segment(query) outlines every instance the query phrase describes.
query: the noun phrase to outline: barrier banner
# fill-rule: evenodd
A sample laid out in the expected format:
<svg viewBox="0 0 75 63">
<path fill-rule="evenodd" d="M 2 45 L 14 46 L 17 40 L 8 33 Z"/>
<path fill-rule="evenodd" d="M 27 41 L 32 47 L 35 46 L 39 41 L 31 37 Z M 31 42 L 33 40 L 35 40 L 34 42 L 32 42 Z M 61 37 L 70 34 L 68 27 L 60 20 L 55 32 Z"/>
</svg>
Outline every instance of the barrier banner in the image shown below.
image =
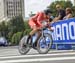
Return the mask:
<svg viewBox="0 0 75 63">
<path fill-rule="evenodd" d="M 65 42 L 75 42 L 75 18 L 73 18 L 66 20 L 62 20 L 58 22 L 52 24 L 53 27 L 52 27 L 54 30 L 52 34 L 53 40 L 53 42 L 60 42 L 58 43 Z"/>
</svg>

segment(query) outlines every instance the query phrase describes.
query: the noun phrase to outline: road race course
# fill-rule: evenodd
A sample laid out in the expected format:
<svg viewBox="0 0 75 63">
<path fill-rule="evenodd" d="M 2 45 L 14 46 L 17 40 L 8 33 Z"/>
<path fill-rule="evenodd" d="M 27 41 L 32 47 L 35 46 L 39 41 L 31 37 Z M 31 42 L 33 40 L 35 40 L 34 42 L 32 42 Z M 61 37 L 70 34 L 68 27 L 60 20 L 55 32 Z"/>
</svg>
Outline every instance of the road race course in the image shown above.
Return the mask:
<svg viewBox="0 0 75 63">
<path fill-rule="evenodd" d="M 28 54 L 24 55 L 20 55 L 18 51 L 18 47 L 0 47 L 0 63 L 61 63 L 59 62 L 64 63 L 75 63 L 75 51 L 73 50 L 52 50 L 48 52 L 50 53 L 46 54 L 37 54 L 39 53 L 35 50 L 31 49 Z"/>
</svg>

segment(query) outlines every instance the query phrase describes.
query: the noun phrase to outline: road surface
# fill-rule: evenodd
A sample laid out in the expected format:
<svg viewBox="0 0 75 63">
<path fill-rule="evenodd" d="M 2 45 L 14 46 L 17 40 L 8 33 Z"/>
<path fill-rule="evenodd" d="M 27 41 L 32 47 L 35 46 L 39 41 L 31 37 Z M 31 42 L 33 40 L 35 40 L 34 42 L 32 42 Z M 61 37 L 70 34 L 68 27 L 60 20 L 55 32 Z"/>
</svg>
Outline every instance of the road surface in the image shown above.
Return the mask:
<svg viewBox="0 0 75 63">
<path fill-rule="evenodd" d="M 73 50 L 52 50 L 48 52 L 50 53 L 46 54 L 37 54 L 39 53 L 35 50 L 31 49 L 28 54 L 24 55 L 20 55 L 19 51 L 18 53 L 18 48 L 16 45 L 15 47 L 11 46 L 13 47 L 0 47 L 0 63 L 75 63 L 75 51 Z"/>
</svg>

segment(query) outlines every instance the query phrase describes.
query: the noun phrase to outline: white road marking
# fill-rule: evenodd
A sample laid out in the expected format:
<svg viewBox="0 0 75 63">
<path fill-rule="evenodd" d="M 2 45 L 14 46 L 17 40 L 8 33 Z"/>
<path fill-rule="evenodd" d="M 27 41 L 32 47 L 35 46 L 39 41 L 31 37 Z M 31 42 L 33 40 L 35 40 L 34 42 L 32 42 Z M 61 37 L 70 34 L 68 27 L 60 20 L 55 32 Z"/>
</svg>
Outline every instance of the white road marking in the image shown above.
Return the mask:
<svg viewBox="0 0 75 63">
<path fill-rule="evenodd" d="M 57 57 L 55 58 L 45 58 L 33 59 L 21 59 L 9 60 L 0 61 L 0 63 L 8 63 L 21 62 L 33 62 L 42 61 L 40 62 L 47 61 L 53 61 L 66 60 L 75 60 L 75 57 Z"/>
<path fill-rule="evenodd" d="M 5 59 L 8 58 L 6 59 L 13 58 L 18 58 L 27 57 L 25 58 L 30 57 L 36 57 L 43 56 L 41 57 L 47 56 L 51 56 L 64 55 L 75 55 L 75 52 L 71 52 L 69 53 L 56 53 L 48 54 L 44 54 L 32 55 L 27 55 L 15 56 L 10 56 L 4 57 L 0 57 L 0 59 Z"/>
</svg>

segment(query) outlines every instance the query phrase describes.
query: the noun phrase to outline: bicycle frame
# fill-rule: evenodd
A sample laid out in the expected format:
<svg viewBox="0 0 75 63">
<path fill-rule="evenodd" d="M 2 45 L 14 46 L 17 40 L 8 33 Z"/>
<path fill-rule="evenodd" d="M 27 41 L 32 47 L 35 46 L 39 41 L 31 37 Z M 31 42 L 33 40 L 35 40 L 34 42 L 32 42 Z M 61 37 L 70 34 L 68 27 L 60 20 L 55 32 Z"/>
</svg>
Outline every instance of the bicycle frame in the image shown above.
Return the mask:
<svg viewBox="0 0 75 63">
<path fill-rule="evenodd" d="M 32 38 L 32 44 L 36 42 L 35 41 L 37 38 L 37 33 L 36 33 L 32 36 L 31 40 Z M 41 28 L 43 29 L 39 30 L 41 32 L 41 36 L 44 37 L 44 30 L 47 28 Z"/>
</svg>

